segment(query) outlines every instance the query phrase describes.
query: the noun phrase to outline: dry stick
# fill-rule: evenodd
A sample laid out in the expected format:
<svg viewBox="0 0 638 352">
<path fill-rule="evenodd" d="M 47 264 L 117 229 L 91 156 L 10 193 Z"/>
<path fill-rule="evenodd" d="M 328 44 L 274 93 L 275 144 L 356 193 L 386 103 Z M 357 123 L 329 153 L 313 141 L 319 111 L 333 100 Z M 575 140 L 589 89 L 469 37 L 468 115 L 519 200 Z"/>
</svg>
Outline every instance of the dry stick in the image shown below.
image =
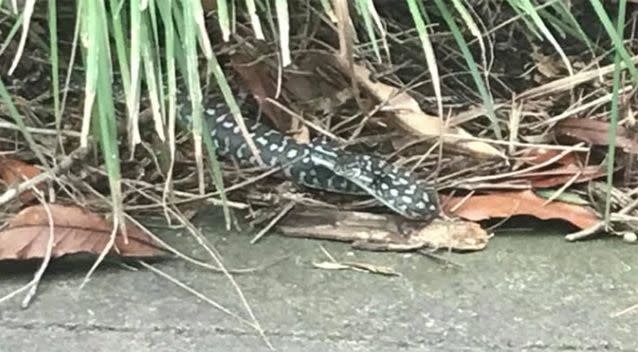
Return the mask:
<svg viewBox="0 0 638 352">
<path fill-rule="evenodd" d="M 148 235 L 153 240 L 170 252 L 182 259 L 193 264 L 210 270 L 214 272 L 224 273 L 224 269 L 215 266 L 191 257 L 181 252 L 164 241 L 153 233 L 149 229 L 128 213 L 124 212 L 124 217 L 130 221 Z M 229 273 L 236 274 L 243 274 L 250 273 L 265 269 L 278 263 L 287 258 L 288 257 L 284 256 L 265 264 L 259 266 L 246 268 L 234 269 L 226 269 Z M 88 186 L 88 190 L 98 198 L 108 204 L 108 199 L 92 188 Z M 158 199 L 154 199 L 152 200 L 159 201 Z"/>
<path fill-rule="evenodd" d="M 269 346 L 270 345 L 264 332 L 251 309 L 241 289 L 229 271 L 225 267 L 221 261 L 220 256 L 213 247 L 212 245 L 208 245 L 206 239 L 192 224 L 189 220 L 184 217 L 178 209 L 174 209 L 168 206 L 167 210 L 180 221 L 184 224 L 191 234 L 198 242 L 210 255 L 216 263 L 221 271 L 228 279 L 237 292 L 239 297 L 252 320 L 257 328 L 256 329 Z M 98 198 L 108 203 L 107 199 L 96 191 L 89 187 L 90 190 L 98 196 Z M 130 219 L 133 219 L 126 214 L 124 215 Z M 216 268 L 211 266 L 210 266 L 210 268 Z"/>
<path fill-rule="evenodd" d="M 113 228 L 109 238 L 108 242 L 100 254 L 97 259 L 87 273 L 84 278 L 77 291 L 84 289 L 82 288 L 89 282 L 90 278 L 93 273 L 101 263 L 114 246 L 116 237 L 118 235 L 119 221 L 119 217 L 114 215 L 113 220 Z"/>
<path fill-rule="evenodd" d="M 271 222 L 256 235 L 254 237 L 249 243 L 254 244 L 258 241 L 284 216 L 296 205 L 296 201 L 290 201 L 271 221 Z"/>
<path fill-rule="evenodd" d="M 543 95 L 564 90 L 570 89 L 580 84 L 607 74 L 612 73 L 615 69 L 614 63 L 600 68 L 578 73 L 572 76 L 567 77 L 555 80 L 541 86 L 535 87 L 524 92 L 516 97 L 520 99 L 534 98 Z M 638 55 L 632 57 L 631 61 L 633 64 L 638 63 Z M 626 68 L 626 64 L 623 61 L 619 64 L 621 68 Z"/>
<path fill-rule="evenodd" d="M 208 303 L 214 307 L 227 314 L 237 319 L 238 321 L 247 325 L 258 331 L 266 344 L 270 350 L 275 351 L 274 347 L 267 338 L 263 330 L 256 321 L 253 323 L 242 317 L 232 312 L 223 306 L 183 283 L 164 272 L 140 260 L 139 263 L 143 266 L 157 274 L 167 279 L 182 288 Z"/>
<path fill-rule="evenodd" d="M 236 291 L 246 310 L 256 327 L 256 329 L 269 346 L 270 344 L 266 336 L 241 289 L 231 274 L 226 269 L 220 258 L 221 257 L 216 251 L 213 246 L 209 244 L 207 239 L 201 234 L 189 220 L 185 218 L 179 210 L 173 207 L 167 208 L 172 214 L 174 216 L 182 222 L 193 236 L 199 243 L 210 255 L 218 267 L 222 269 L 224 274 Z"/>
<path fill-rule="evenodd" d="M 56 136 L 59 134 L 55 129 L 51 129 L 31 127 L 26 127 L 27 131 L 33 134 Z M 12 123 L 4 121 L 0 121 L 0 129 L 7 129 L 11 130 L 20 131 L 20 128 L 16 125 Z M 70 130 L 61 130 L 60 133 L 62 136 L 78 138 L 80 137 L 80 133 Z"/>
<path fill-rule="evenodd" d="M 5 204 L 26 190 L 31 188 L 60 172 L 67 170 L 72 164 L 75 159 L 80 159 L 84 157 L 89 150 L 86 148 L 80 147 L 67 156 L 57 165 L 53 168 L 23 182 L 18 185 L 7 190 L 4 194 L 0 195 L 0 206 Z"/>
<path fill-rule="evenodd" d="M 634 304 L 636 305 L 631 306 L 620 311 L 609 315 L 611 316 L 609 317 L 615 318 L 620 316 L 631 312 L 638 309 L 638 304 Z"/>
<path fill-rule="evenodd" d="M 569 149 L 563 151 L 559 154 L 554 157 L 549 159 L 545 162 L 523 169 L 507 173 L 500 174 L 496 175 L 476 177 L 454 183 L 453 185 L 457 186 L 464 183 L 481 182 L 488 180 L 495 180 L 514 176 L 524 174 L 531 171 L 535 170 L 540 169 L 557 161 L 564 157 L 564 156 L 571 151 Z M 580 143 L 576 145 L 581 145 L 584 143 Z"/>
<path fill-rule="evenodd" d="M 280 167 L 273 168 L 259 175 L 233 185 L 229 187 L 225 188 L 224 192 L 228 192 L 236 190 L 265 178 L 277 172 L 282 170 L 283 166 L 278 166 Z M 192 198 L 172 202 L 173 205 L 178 205 L 193 202 L 200 200 L 206 199 L 210 197 L 220 195 L 220 191 L 216 191 L 205 194 L 193 196 Z M 148 209 L 156 208 L 163 206 L 159 204 L 150 205 L 132 206 L 127 208 L 133 210 Z"/>
<path fill-rule="evenodd" d="M 249 326 L 255 329 L 258 329 L 253 323 L 246 319 L 233 312 L 199 292 L 185 284 L 161 270 L 139 259 L 138 263 L 155 273 L 167 279 L 175 284 L 180 287 L 211 305 L 224 313 L 236 319 L 240 322 Z"/>
<path fill-rule="evenodd" d="M 591 236 L 599 231 L 603 228 L 605 223 L 604 221 L 600 221 L 600 222 L 588 228 L 566 235 L 565 238 L 568 241 L 574 241 L 583 239 Z M 617 213 L 614 215 L 620 216 L 625 215 L 634 209 L 638 206 L 638 199 L 636 199 L 628 205 Z"/>
<path fill-rule="evenodd" d="M 51 259 L 54 245 L 55 234 L 54 229 L 54 223 L 51 211 L 40 190 L 39 191 L 35 185 L 32 189 L 37 198 L 43 206 L 47 214 L 49 225 L 49 237 L 45 254 L 43 261 L 40 267 L 36 272 L 33 279 L 30 283 L 30 288 L 22 302 L 22 308 L 27 308 L 32 299 L 35 295 L 40 281 L 46 270 Z"/>
</svg>

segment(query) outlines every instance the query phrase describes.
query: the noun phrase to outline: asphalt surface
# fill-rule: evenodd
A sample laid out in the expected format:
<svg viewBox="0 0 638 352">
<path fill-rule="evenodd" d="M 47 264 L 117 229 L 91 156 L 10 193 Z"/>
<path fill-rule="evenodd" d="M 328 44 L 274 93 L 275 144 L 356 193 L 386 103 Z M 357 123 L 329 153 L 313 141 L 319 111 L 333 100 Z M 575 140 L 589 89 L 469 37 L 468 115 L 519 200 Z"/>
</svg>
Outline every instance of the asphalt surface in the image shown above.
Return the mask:
<svg viewBox="0 0 638 352">
<path fill-rule="evenodd" d="M 463 267 L 444 265 L 417 254 L 360 252 L 340 243 L 286 238 L 270 234 L 255 245 L 249 244 L 252 234 L 228 234 L 215 224 L 222 221 L 217 214 L 205 214 L 204 231 L 224 257 L 228 267 L 251 267 L 288 257 L 274 265 L 254 273 L 235 277 L 272 345 L 279 351 L 638 351 L 638 310 L 613 318 L 613 314 L 638 303 L 638 259 L 636 246 L 626 244 L 618 239 L 601 239 L 578 243 L 566 243 L 561 236 L 549 230 L 521 231 L 497 234 L 484 251 L 470 254 L 449 254 L 449 258 Z M 88 266 L 76 258 L 55 263 L 47 273 L 36 298 L 28 309 L 20 309 L 21 296 L 0 304 L 0 351 L 154 351 L 266 351 L 264 340 L 252 329 L 162 277 L 146 269 L 132 270 L 117 263 L 104 265 L 83 290 L 77 291 Z M 178 260 L 153 264 L 232 311 L 247 316 L 236 293 L 225 277 Z M 391 267 L 402 276 L 392 277 L 347 270 L 315 269 L 311 263 L 327 261 L 321 245 L 337 259 Z M 4 295 L 27 283 L 32 277 L 33 268 L 1 265 L 0 295 Z M 187 235 L 168 232 L 162 236 L 194 256 L 205 257 L 205 252 Z"/>
</svg>

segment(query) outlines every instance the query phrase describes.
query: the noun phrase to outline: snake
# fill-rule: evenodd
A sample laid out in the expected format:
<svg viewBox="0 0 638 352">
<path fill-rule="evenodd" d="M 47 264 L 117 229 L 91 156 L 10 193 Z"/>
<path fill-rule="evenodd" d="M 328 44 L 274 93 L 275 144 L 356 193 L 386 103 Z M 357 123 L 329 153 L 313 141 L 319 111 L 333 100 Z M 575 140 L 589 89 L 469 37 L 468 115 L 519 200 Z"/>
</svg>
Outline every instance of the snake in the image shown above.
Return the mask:
<svg viewBox="0 0 638 352">
<path fill-rule="evenodd" d="M 252 139 L 263 162 L 270 168 L 281 168 L 286 177 L 298 185 L 317 190 L 352 195 L 371 196 L 388 208 L 402 217 L 413 220 L 429 221 L 439 213 L 439 207 L 436 189 L 429 183 L 420 182 L 410 170 L 394 165 L 375 155 L 346 151 L 335 143 L 324 138 L 315 138 L 309 143 L 302 143 L 254 118 L 250 118 L 251 112 L 244 109 L 245 103 L 242 98 L 238 100 L 248 132 L 248 136 Z M 257 159 L 250 149 L 237 121 L 224 101 L 220 99 L 205 99 L 202 108 L 216 152 L 217 156 L 242 164 L 257 165 Z M 190 104 L 179 104 L 178 116 L 187 121 L 192 120 Z"/>
<path fill-rule="evenodd" d="M 408 219 L 426 221 L 430 220 L 438 214 L 439 207 L 436 189 L 429 183 L 420 182 L 410 170 L 394 165 L 375 155 L 351 152 L 324 138 L 316 138 L 308 143 L 299 143 L 291 137 L 254 118 L 255 112 L 249 109 L 247 102 L 248 92 L 234 89 L 233 93 L 240 106 L 250 137 L 256 146 L 260 157 L 269 168 L 281 168 L 285 176 L 298 185 L 317 190 L 350 195 L 371 196 L 394 212 Z M 201 103 L 202 109 L 217 156 L 242 164 L 259 165 L 228 106 L 220 96 L 205 96 Z M 187 124 L 192 123 L 192 105 L 184 88 L 179 86 L 177 99 L 178 119 Z M 32 80 L 40 83 L 47 82 L 50 76 L 43 71 L 37 73 Z M 84 91 L 80 79 L 72 81 L 73 90 Z M 118 77 L 114 77 L 113 87 L 121 87 Z M 123 92 L 116 93 L 115 89 L 114 98 L 123 96 Z"/>
</svg>

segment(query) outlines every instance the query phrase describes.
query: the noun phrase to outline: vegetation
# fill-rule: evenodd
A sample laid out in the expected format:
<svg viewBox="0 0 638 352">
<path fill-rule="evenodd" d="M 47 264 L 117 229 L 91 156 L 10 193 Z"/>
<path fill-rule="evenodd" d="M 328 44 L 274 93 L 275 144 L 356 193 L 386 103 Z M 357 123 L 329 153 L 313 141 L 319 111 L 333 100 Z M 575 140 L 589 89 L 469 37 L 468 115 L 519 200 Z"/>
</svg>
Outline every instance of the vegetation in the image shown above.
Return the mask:
<svg viewBox="0 0 638 352">
<path fill-rule="evenodd" d="M 112 212 L 114 227 L 126 234 L 136 215 L 162 213 L 168 222 L 180 221 L 205 245 L 209 245 L 183 212 L 199 201 L 223 207 L 228 228 L 232 223 L 232 210 L 273 203 L 268 196 L 277 181 L 261 182 L 263 170 L 238 170 L 219 164 L 202 115 L 202 98 L 221 93 L 233 113 L 243 120 L 236 93 L 240 87 L 250 92 L 273 125 L 292 132 L 296 139 L 307 141 L 310 136 L 325 135 L 344 145 L 375 152 L 396 163 L 410 166 L 422 179 L 436 183 L 446 214 L 473 221 L 522 215 L 563 219 L 580 230 L 567 238 L 579 239 L 604 230 L 635 242 L 632 226 L 638 201 L 633 165 L 638 143 L 635 137 L 635 87 L 638 77 L 633 53 L 635 18 L 625 21 L 633 4 L 623 1 L 563 1 L 503 0 L 499 1 L 331 0 L 294 2 L 285 0 L 205 1 L 0 1 L 0 107 L 5 184 L 15 182 L 0 199 L 8 220 L 25 205 L 19 201 L 27 190 L 44 204 L 60 201 L 98 212 Z M 192 126 L 179 126 L 178 105 L 190 104 Z M 52 182 L 43 186 L 23 171 L 33 165 Z M 332 195 L 312 195 L 331 204 L 342 201 Z M 359 203 L 340 202 L 347 209 L 358 209 Z M 211 248 L 217 267 L 223 267 Z"/>
</svg>

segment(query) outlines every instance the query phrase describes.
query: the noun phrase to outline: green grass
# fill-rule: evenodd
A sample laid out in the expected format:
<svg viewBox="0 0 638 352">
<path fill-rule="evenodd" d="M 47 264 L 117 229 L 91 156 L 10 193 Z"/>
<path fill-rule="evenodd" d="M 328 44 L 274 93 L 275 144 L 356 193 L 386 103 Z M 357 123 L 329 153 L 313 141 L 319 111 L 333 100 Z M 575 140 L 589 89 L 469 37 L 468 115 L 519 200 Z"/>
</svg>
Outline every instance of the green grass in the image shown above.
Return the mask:
<svg viewBox="0 0 638 352">
<path fill-rule="evenodd" d="M 108 174 L 114 211 L 117 217 L 122 207 L 120 157 L 122 140 L 132 153 L 143 138 L 139 126 L 139 111 L 142 98 L 149 98 L 155 134 L 169 146 L 167 158 L 170 162 L 164 195 L 165 200 L 169 199 L 175 156 L 175 138 L 178 77 L 182 77 L 192 105 L 192 127 L 200 192 L 204 192 L 204 172 L 210 172 L 217 189 L 224 190 L 220 168 L 202 116 L 203 87 L 199 84 L 202 71 L 215 81 L 234 115 L 241 121 L 242 116 L 213 50 L 204 22 L 205 13 L 199 1 L 174 0 L 124 1 L 110 0 L 106 3 L 87 0 L 76 1 L 79 18 L 79 34 L 76 44 L 80 50 L 86 82 L 81 145 L 93 144 L 99 148 Z M 421 52 L 429 73 L 439 116 L 443 117 L 443 89 L 439 72 L 441 68 L 433 38 L 438 34 L 451 34 L 458 51 L 458 62 L 466 66 L 454 69 L 467 72 L 490 121 L 493 138 L 502 139 L 505 132 L 494 111 L 494 99 L 489 80 L 488 63 L 489 49 L 486 44 L 484 26 L 464 1 L 430 1 L 406 0 L 402 3 L 409 9 Z M 291 20 L 300 7 L 295 3 L 284 0 L 245 0 L 238 3 L 218 0 L 215 19 L 223 41 L 231 39 L 239 15 L 247 19 L 256 38 L 273 40 L 278 44 L 279 62 L 283 67 L 291 63 Z M 586 44 L 593 56 L 601 51 L 598 43 L 587 36 L 565 1 L 508 0 L 504 3 L 518 16 L 517 22 L 532 35 L 548 43 L 558 55 L 569 72 L 573 72 L 572 65 L 560 43 L 561 38 L 573 37 Z M 356 11 L 349 12 L 371 46 L 376 62 L 390 60 L 391 53 L 387 43 L 384 13 L 379 13 L 372 0 L 357 0 L 351 3 Z M 48 47 L 52 76 L 53 108 L 56 129 L 60 130 L 63 123 L 64 102 L 59 99 L 60 52 L 57 1 L 49 0 L 47 9 Z M 638 72 L 623 42 L 621 20 L 616 27 L 600 0 L 591 0 L 587 6 L 591 6 L 612 43 L 618 68 L 613 81 L 615 92 L 620 86 L 620 67 L 626 68 L 634 81 L 638 83 Z M 10 24 L 4 23 L 6 36 L 0 43 L 0 56 L 10 43 L 23 43 L 29 31 L 33 8 L 25 8 L 13 15 L 9 10 L 11 2 L 0 1 L 0 13 L 13 19 Z M 0 92 L 12 118 L 20 128 L 25 139 L 44 166 L 46 162 L 4 86 L 0 86 Z M 126 135 L 117 134 L 113 93 L 122 89 L 126 106 Z M 323 0 L 312 5 L 330 22 L 335 20 L 331 1 Z M 611 108 L 611 123 L 615 126 L 618 120 L 618 96 L 614 96 Z M 120 77 L 121 87 L 113 87 L 113 75 Z M 23 52 L 19 51 L 13 66 L 18 65 Z M 610 166 L 614 161 L 613 147 L 610 146 Z M 619 8 L 624 11 L 627 1 L 619 1 Z M 228 208 L 224 206 L 227 223 L 230 219 Z M 610 138 L 615 138 L 614 131 L 610 130 Z M 617 19 L 625 15 L 620 10 Z M 210 163 L 205 167 L 205 155 Z"/>
</svg>

